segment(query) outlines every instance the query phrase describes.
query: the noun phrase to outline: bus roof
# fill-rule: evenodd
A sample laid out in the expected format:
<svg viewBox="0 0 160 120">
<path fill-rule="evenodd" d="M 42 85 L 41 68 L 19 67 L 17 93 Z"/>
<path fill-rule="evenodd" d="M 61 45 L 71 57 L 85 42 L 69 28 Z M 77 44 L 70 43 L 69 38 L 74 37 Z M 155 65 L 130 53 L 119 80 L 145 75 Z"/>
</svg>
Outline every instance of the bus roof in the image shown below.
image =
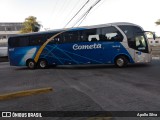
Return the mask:
<svg viewBox="0 0 160 120">
<path fill-rule="evenodd" d="M 116 23 L 111 23 L 96 25 L 87 26 L 75 27 L 71 28 L 57 29 L 45 31 L 35 32 L 32 33 L 18 34 L 14 36 L 11 37 L 19 37 L 31 35 L 32 36 L 33 35 L 37 35 L 50 33 L 54 33 L 55 31 L 55 33 L 60 32 L 64 30 L 64 31 L 71 30 L 69 31 L 80 30 L 88 29 L 95 28 L 104 27 L 111 26 L 122 25 L 126 25 L 139 26 L 137 25 L 132 23 L 126 22 L 114 22 Z"/>
</svg>

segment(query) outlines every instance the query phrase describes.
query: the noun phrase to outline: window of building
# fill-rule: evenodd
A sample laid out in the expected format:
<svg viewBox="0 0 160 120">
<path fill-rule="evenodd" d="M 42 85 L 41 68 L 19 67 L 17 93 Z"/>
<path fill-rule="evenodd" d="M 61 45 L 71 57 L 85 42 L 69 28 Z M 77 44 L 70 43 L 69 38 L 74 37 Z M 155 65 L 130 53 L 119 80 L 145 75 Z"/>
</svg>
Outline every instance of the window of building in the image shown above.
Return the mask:
<svg viewBox="0 0 160 120">
<path fill-rule="evenodd" d="M 5 31 L 5 27 L 4 26 L 0 26 L 0 31 Z"/>
<path fill-rule="evenodd" d="M 6 28 L 6 31 L 11 31 L 11 28 Z"/>
<path fill-rule="evenodd" d="M 2 36 L 2 39 L 6 39 L 6 36 Z"/>
</svg>

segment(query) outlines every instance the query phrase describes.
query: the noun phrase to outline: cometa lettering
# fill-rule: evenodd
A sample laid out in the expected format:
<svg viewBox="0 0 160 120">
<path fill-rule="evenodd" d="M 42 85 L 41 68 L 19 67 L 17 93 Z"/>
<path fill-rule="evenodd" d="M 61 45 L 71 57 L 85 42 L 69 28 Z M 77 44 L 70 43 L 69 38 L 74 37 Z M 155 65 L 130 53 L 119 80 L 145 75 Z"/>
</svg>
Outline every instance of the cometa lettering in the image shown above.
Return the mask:
<svg viewBox="0 0 160 120">
<path fill-rule="evenodd" d="M 73 46 L 73 50 L 77 50 L 90 49 L 101 49 L 102 48 L 102 44 L 97 44 L 95 43 L 91 45 L 82 45 L 74 44 Z"/>
</svg>

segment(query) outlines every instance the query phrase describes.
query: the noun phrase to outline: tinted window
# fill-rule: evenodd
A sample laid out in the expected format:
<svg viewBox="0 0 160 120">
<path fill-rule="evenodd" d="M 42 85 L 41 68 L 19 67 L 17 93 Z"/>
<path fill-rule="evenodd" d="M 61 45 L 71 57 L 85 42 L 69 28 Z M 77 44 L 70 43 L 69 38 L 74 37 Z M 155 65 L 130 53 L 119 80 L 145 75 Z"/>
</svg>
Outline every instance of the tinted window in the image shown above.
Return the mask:
<svg viewBox="0 0 160 120">
<path fill-rule="evenodd" d="M 79 35 L 78 31 L 67 31 L 69 32 L 65 32 L 62 34 L 63 40 L 63 42 L 67 43 L 74 42 L 78 42 L 79 40 Z"/>
<path fill-rule="evenodd" d="M 121 41 L 123 40 L 123 36 L 122 35 L 116 28 L 112 27 L 104 27 L 106 28 L 101 28 L 93 29 L 85 30 L 81 31 L 80 35 L 81 41 L 91 41 L 89 42 L 98 41 Z"/>
<path fill-rule="evenodd" d="M 140 51 L 148 53 L 146 52 L 148 52 L 147 41 L 146 43 L 146 38 L 141 28 L 136 26 L 122 25 L 120 26 L 119 26 L 126 35 L 127 37 L 129 47 Z"/>
<path fill-rule="evenodd" d="M 18 42 L 18 47 L 22 47 L 30 45 L 29 44 L 29 37 L 19 37 Z"/>
<path fill-rule="evenodd" d="M 18 39 L 14 37 L 10 37 L 12 38 L 9 38 L 8 43 L 9 47 L 17 47 L 18 45 Z"/>
<path fill-rule="evenodd" d="M 58 44 L 63 43 L 62 35 L 61 34 L 57 36 L 52 39 L 49 43 L 50 44 Z M 58 33 L 52 33 L 47 35 L 47 39 L 49 39 L 57 34 Z"/>
<path fill-rule="evenodd" d="M 22 47 L 30 45 L 29 44 L 29 37 L 11 37 L 10 39 L 9 37 L 8 43 L 10 47 Z"/>
<path fill-rule="evenodd" d="M 90 29 L 86 30 L 82 30 L 78 32 L 80 32 L 79 38 L 80 36 L 81 41 L 87 42 L 87 41 L 91 42 L 98 41 L 100 40 L 99 35 L 101 31 L 99 30 L 101 29 Z"/>
<path fill-rule="evenodd" d="M 37 45 L 41 45 L 47 40 L 46 35 L 33 35 L 35 36 L 31 36 L 30 39 L 29 45 L 32 46 Z"/>
<path fill-rule="evenodd" d="M 121 33 L 114 27 L 104 27 L 106 28 L 101 28 L 102 34 L 101 32 L 100 39 L 102 41 L 122 41 L 123 39 L 123 37 Z"/>
</svg>

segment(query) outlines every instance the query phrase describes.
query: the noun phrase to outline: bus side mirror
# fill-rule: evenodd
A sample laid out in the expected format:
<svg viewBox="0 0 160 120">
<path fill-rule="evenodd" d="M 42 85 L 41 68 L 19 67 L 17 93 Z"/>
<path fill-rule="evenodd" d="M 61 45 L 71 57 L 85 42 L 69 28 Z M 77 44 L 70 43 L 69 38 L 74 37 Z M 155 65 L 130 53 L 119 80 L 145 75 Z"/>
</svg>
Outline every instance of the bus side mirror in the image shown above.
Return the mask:
<svg viewBox="0 0 160 120">
<path fill-rule="evenodd" d="M 155 33 L 153 33 L 153 34 L 153 38 L 155 41 L 156 37 Z"/>
</svg>

